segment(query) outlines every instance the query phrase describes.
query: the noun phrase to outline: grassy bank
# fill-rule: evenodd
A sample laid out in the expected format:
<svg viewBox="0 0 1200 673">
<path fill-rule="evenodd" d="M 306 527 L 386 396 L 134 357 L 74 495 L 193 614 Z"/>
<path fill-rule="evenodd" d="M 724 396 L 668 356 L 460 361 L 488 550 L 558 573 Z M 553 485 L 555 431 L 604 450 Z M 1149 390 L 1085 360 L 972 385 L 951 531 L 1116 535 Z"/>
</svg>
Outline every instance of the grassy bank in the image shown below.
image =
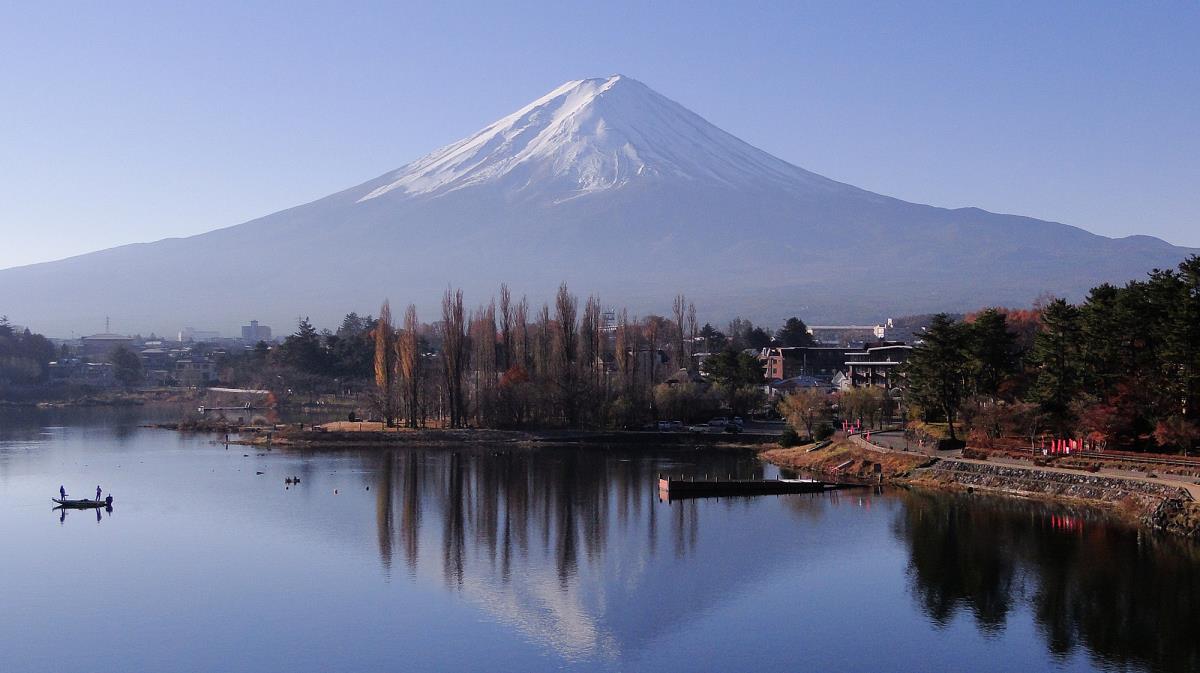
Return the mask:
<svg viewBox="0 0 1200 673">
<path fill-rule="evenodd" d="M 817 473 L 839 479 L 876 481 L 880 475 L 884 481 L 892 481 L 934 461 L 930 456 L 914 453 L 875 451 L 864 448 L 845 439 L 839 439 L 825 446 L 811 445 L 789 448 L 773 448 L 760 453 L 761 458 L 780 467 L 797 471 Z M 880 472 L 875 472 L 877 464 Z"/>
</svg>

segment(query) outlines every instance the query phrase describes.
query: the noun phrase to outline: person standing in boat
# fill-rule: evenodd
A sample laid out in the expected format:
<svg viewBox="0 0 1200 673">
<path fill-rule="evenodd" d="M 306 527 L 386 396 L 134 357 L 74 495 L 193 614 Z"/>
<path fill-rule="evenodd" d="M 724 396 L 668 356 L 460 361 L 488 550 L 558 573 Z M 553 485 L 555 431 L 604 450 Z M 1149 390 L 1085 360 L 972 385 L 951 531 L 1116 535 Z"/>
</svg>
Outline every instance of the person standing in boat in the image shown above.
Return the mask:
<svg viewBox="0 0 1200 673">
<path fill-rule="evenodd" d="M 98 485 L 96 489 L 96 501 L 100 501 L 102 492 L 101 487 Z"/>
<path fill-rule="evenodd" d="M 60 499 L 65 501 L 66 497 L 65 486 L 61 485 L 60 486 Z"/>
</svg>

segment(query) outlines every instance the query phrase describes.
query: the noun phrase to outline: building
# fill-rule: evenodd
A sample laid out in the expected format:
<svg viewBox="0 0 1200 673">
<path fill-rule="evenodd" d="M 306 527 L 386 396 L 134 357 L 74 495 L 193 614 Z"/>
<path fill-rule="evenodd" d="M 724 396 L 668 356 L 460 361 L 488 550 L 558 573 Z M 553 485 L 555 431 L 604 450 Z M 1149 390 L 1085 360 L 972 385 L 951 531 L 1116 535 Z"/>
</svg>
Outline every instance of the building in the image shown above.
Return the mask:
<svg viewBox="0 0 1200 673">
<path fill-rule="evenodd" d="M 764 378 L 768 381 L 785 380 L 803 376 L 810 377 L 827 378 L 831 377 L 842 369 L 846 360 L 846 349 L 838 346 L 809 346 L 805 347 L 765 347 L 759 355 L 764 367 Z"/>
<path fill-rule="evenodd" d="M 52 382 L 85 385 L 100 388 L 116 387 L 115 366 L 108 362 L 90 362 L 77 358 L 66 358 L 48 363 L 49 376 Z"/>
<path fill-rule="evenodd" d="M 775 400 L 801 390 L 811 389 L 830 394 L 836 387 L 827 379 L 819 379 L 809 376 L 798 376 L 793 378 L 781 380 L 774 380 L 766 385 L 765 390 L 770 400 Z"/>
<path fill-rule="evenodd" d="M 105 361 L 118 346 L 130 347 L 134 342 L 133 337 L 109 333 L 100 333 L 80 338 L 80 355 L 84 360 L 99 361 Z"/>
<path fill-rule="evenodd" d="M 171 352 L 160 347 L 149 347 L 144 349 L 138 354 L 144 370 L 161 369 L 169 369 L 172 365 L 174 359 Z"/>
<path fill-rule="evenodd" d="M 175 379 L 178 385 L 188 387 L 197 387 L 209 385 L 217 380 L 216 367 L 215 362 L 202 358 L 188 358 L 175 361 Z"/>
<path fill-rule="evenodd" d="M 867 348 L 861 351 L 846 353 L 846 377 L 851 387 L 861 387 L 882 386 L 889 389 L 897 387 L 899 383 L 899 368 L 908 358 L 913 347 L 897 343 L 892 343 Z"/>
<path fill-rule="evenodd" d="M 184 327 L 178 334 L 178 341 L 182 343 L 185 342 L 208 342 L 220 339 L 220 335 L 218 331 L 212 330 L 199 330 L 192 327 Z"/>
<path fill-rule="evenodd" d="M 255 320 L 251 320 L 249 325 L 241 326 L 241 340 L 248 344 L 255 344 L 259 342 L 270 342 L 272 338 L 272 331 L 269 326 L 261 325 Z"/>
</svg>

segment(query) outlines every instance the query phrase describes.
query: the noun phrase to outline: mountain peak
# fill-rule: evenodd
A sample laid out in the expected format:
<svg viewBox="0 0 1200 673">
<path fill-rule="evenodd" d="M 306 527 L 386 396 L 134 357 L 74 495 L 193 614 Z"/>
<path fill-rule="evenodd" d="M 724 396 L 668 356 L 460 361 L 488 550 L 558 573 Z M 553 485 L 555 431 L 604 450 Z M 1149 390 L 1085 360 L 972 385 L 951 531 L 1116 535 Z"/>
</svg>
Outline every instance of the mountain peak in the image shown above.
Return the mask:
<svg viewBox="0 0 1200 673">
<path fill-rule="evenodd" d="M 633 183 L 665 179 L 707 182 L 746 189 L 765 182 L 795 186 L 796 181 L 836 184 L 784 162 L 728 134 L 687 109 L 631 77 L 617 74 L 606 77 L 569 81 L 469 137 L 438 150 L 371 183 L 359 202 L 389 196 L 435 196 L 467 188 L 493 186 L 513 197 L 541 196 L 556 203 L 599 191 L 622 188 Z"/>
</svg>

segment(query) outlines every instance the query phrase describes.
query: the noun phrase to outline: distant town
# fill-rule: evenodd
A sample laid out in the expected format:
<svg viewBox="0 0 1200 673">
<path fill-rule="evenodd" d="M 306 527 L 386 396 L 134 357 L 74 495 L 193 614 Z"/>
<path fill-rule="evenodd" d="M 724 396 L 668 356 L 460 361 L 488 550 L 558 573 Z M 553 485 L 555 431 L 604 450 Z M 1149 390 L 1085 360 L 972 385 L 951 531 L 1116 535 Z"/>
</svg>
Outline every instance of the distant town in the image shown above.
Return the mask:
<svg viewBox="0 0 1200 673">
<path fill-rule="evenodd" d="M 895 387 L 898 369 L 913 346 L 889 337 L 897 323 L 891 318 L 872 325 L 806 325 L 795 317 L 774 333 L 739 318 L 731 322 L 727 334 L 709 324 L 686 338 L 685 351 L 690 363 L 670 372 L 669 367 L 676 362 L 672 348 L 663 346 L 643 351 L 639 357 L 648 371 L 653 363 L 666 386 L 705 382 L 710 373 L 706 365 L 712 356 L 733 343 L 758 360 L 762 369 L 762 393 L 771 401 L 803 387 L 833 391 L 865 386 Z M 274 337 L 272 327 L 251 319 L 236 336 L 225 336 L 218 331 L 185 327 L 170 336 L 124 334 L 106 331 L 70 339 L 47 338 L 56 357 L 44 363 L 45 379 L 28 379 L 24 382 L 51 390 L 57 386 L 84 386 L 97 390 L 148 387 L 203 388 L 222 384 L 223 366 L 256 349 L 274 350 L 288 339 Z M 602 311 L 600 330 L 612 349 L 616 332 L 615 310 Z M 333 337 L 373 327 L 373 318 L 360 319 L 352 313 Z M 347 378 L 346 391 L 373 386 L 365 369 L 362 381 Z M 929 316 L 916 316 L 902 320 L 909 330 L 928 321 Z M 6 330 L 18 333 L 26 330 L 18 325 L 7 325 Z M 424 325 L 425 331 L 436 339 L 436 326 Z M 611 374 L 615 366 L 611 360 L 603 365 Z M 436 359 L 439 353 L 432 349 L 424 357 Z M 0 381 L 11 386 L 15 382 L 11 376 Z M 225 376 L 234 374 L 226 367 Z"/>
<path fill-rule="evenodd" d="M 104 389 L 133 385 L 193 388 L 211 386 L 219 381 L 218 364 L 227 354 L 262 343 L 274 344 L 271 328 L 251 319 L 238 337 L 224 337 L 216 330 L 202 330 L 186 327 L 170 337 L 127 335 L 107 331 L 71 339 L 50 339 L 56 350 L 56 359 L 46 363 L 48 381 L 52 384 L 84 385 Z M 134 366 L 125 353 L 135 355 L 138 362 Z"/>
</svg>

